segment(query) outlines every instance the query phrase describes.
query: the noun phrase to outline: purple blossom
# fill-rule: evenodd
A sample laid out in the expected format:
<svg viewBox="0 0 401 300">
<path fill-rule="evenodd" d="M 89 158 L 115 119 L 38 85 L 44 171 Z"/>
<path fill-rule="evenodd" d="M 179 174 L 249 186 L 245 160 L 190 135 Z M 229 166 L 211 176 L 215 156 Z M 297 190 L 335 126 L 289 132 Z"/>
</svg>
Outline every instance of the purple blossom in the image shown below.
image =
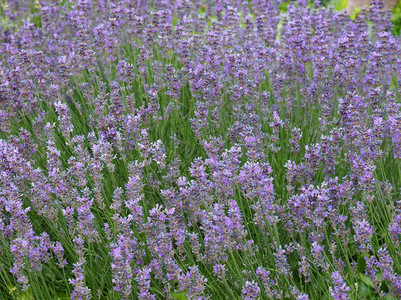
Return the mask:
<svg viewBox="0 0 401 300">
<path fill-rule="evenodd" d="M 346 284 L 345 282 L 338 271 L 334 271 L 336 272 L 333 272 L 331 277 L 333 282 L 334 287 L 330 287 L 329 289 L 332 297 L 336 300 L 344 300 L 349 298 L 348 292 L 350 289 Z"/>
<path fill-rule="evenodd" d="M 150 277 L 150 275 L 151 269 L 149 268 L 144 267 L 144 268 L 138 270 L 136 279 L 138 282 L 140 292 L 138 296 L 140 300 L 141 299 L 146 300 L 150 300 L 155 299 L 155 295 L 153 295 L 149 292 L 151 275 Z"/>
<path fill-rule="evenodd" d="M 122 234 L 117 237 L 117 242 L 111 245 L 111 250 L 110 255 L 114 261 L 111 265 L 113 276 L 112 281 L 114 285 L 114 289 L 125 299 L 129 299 L 131 294 L 132 280 L 132 273 L 133 273 L 131 265 L 134 257 L 134 248 L 136 245 L 136 239 L 131 239 L 130 233 L 125 233 L 127 234 Z"/>
<path fill-rule="evenodd" d="M 181 276 L 180 279 L 181 284 L 180 285 L 180 290 L 187 289 L 186 295 L 190 298 L 205 299 L 204 294 L 206 288 L 205 284 L 208 282 L 207 278 L 199 271 L 199 267 L 196 265 L 194 266 L 190 266 L 188 272 L 187 270 L 186 274 Z"/>
<path fill-rule="evenodd" d="M 288 263 L 286 254 L 286 250 L 281 247 L 281 244 L 274 254 L 275 260 L 276 268 L 279 274 L 281 275 L 288 276 L 290 273 L 290 266 Z"/>
<path fill-rule="evenodd" d="M 74 273 L 74 279 L 69 278 L 69 283 L 74 286 L 74 287 L 73 291 L 71 295 L 71 299 L 77 300 L 90 299 L 92 298 L 91 291 L 85 284 L 84 267 L 85 263 L 84 259 L 80 258 L 79 258 L 78 262 L 74 264 L 73 275 Z"/>
<path fill-rule="evenodd" d="M 260 289 L 255 281 L 249 282 L 251 281 L 246 281 L 244 286 L 242 288 L 242 296 L 244 300 L 248 300 L 259 299 L 260 291 Z"/>
<path fill-rule="evenodd" d="M 354 238 L 358 249 L 362 252 L 368 252 L 371 248 L 372 247 L 370 243 L 371 237 L 372 237 L 374 232 L 373 229 L 368 222 L 364 219 L 360 221 L 359 220 L 355 221 L 354 227 L 355 233 Z"/>
</svg>

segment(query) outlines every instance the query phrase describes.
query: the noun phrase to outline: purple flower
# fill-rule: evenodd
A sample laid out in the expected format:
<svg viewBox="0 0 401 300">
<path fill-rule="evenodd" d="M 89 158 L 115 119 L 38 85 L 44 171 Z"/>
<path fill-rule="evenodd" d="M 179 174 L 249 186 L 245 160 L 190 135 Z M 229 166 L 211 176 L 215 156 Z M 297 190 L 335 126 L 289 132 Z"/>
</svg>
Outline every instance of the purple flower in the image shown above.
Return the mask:
<svg viewBox="0 0 401 300">
<path fill-rule="evenodd" d="M 64 255 L 64 250 L 62 245 L 60 242 L 56 241 L 51 247 L 52 251 L 53 251 L 57 258 L 57 264 L 60 268 L 64 268 L 67 264 L 67 262 L 64 258 L 63 253 Z"/>
<path fill-rule="evenodd" d="M 392 218 L 394 219 L 390 222 L 388 230 L 390 234 L 395 247 L 398 248 L 400 243 L 401 231 L 401 215 L 396 215 Z"/>
<path fill-rule="evenodd" d="M 333 285 L 334 286 L 329 288 L 331 295 L 335 300 L 342 300 L 349 299 L 348 291 L 351 289 L 348 287 L 338 271 L 334 271 L 332 274 L 331 278 L 332 278 Z"/>
<path fill-rule="evenodd" d="M 378 251 L 378 261 L 376 262 L 377 266 L 381 270 L 383 278 L 388 284 L 390 289 L 391 294 L 395 297 L 400 297 L 401 295 L 401 276 L 399 276 L 395 271 L 394 273 L 393 263 L 394 265 L 393 260 L 389 253 L 389 251 L 385 248 L 380 248 Z"/>
<path fill-rule="evenodd" d="M 312 256 L 314 259 L 315 264 L 324 270 L 326 270 L 328 269 L 328 265 L 326 262 L 326 260 L 324 254 L 324 247 L 320 245 L 319 245 L 317 241 L 313 241 L 311 247 Z"/>
<path fill-rule="evenodd" d="M 286 250 L 281 247 L 281 244 L 274 254 L 276 267 L 278 274 L 282 275 L 287 276 L 290 274 L 290 266 L 287 261 L 286 252 Z"/>
<path fill-rule="evenodd" d="M 145 267 L 141 269 L 138 269 L 136 279 L 138 283 L 140 292 L 139 293 L 138 298 L 142 300 L 151 300 L 156 299 L 154 294 L 153 296 L 149 291 L 151 275 L 150 277 L 150 275 L 151 269 L 146 267 Z"/>
<path fill-rule="evenodd" d="M 224 264 L 217 264 L 213 266 L 214 273 L 219 280 L 222 281 L 226 280 L 225 278 L 227 269 L 226 268 Z"/>
<path fill-rule="evenodd" d="M 368 222 L 364 219 L 362 220 L 356 220 L 354 223 L 354 227 L 355 233 L 354 237 L 356 245 L 359 251 L 364 252 L 368 252 L 372 247 L 370 241 L 373 235 L 374 231 L 373 229 Z"/>
<path fill-rule="evenodd" d="M 291 145 L 291 151 L 295 153 L 298 153 L 300 150 L 299 142 L 302 137 L 302 133 L 300 128 L 293 128 L 292 131 L 292 137 L 289 141 L 289 142 Z"/>
<path fill-rule="evenodd" d="M 66 104 L 59 101 L 54 103 L 56 110 L 58 114 L 58 119 L 60 124 L 60 128 L 64 136 L 67 140 L 70 140 L 70 135 L 72 134 L 74 127 L 71 117 L 70 112 Z"/>
<path fill-rule="evenodd" d="M 87 287 L 85 285 L 85 281 L 84 270 L 85 260 L 81 258 L 79 258 L 78 262 L 74 264 L 74 268 L 72 272 L 73 272 L 75 279 L 69 279 L 69 283 L 74 286 L 74 287 L 73 291 L 71 295 L 71 299 L 76 300 L 82 300 L 91 299 L 92 297 L 91 290 Z"/>
<path fill-rule="evenodd" d="M 114 289 L 125 299 L 129 299 L 131 294 L 132 278 L 132 264 L 134 259 L 134 255 L 137 253 L 139 254 L 137 246 L 137 241 L 135 237 L 132 237 L 132 233 L 123 225 L 125 232 L 117 237 L 117 242 L 110 245 L 111 250 L 110 255 L 113 261 L 111 266 L 113 277 L 112 281 L 114 285 Z M 129 225 L 131 220 L 127 220 L 122 220 L 120 221 L 125 222 Z"/>
<path fill-rule="evenodd" d="M 186 289 L 186 295 L 191 299 L 195 298 L 198 299 L 205 299 L 204 294 L 206 288 L 205 284 L 208 282 L 207 278 L 203 275 L 200 273 L 198 265 L 193 265 L 195 266 L 190 266 L 188 272 L 187 271 L 185 275 L 180 276 L 180 290 L 182 290 Z"/>
<path fill-rule="evenodd" d="M 249 282 L 251 281 L 246 281 L 244 286 L 242 288 L 242 298 L 245 300 L 250 300 L 259 299 L 260 293 L 260 289 L 255 281 Z"/>
</svg>

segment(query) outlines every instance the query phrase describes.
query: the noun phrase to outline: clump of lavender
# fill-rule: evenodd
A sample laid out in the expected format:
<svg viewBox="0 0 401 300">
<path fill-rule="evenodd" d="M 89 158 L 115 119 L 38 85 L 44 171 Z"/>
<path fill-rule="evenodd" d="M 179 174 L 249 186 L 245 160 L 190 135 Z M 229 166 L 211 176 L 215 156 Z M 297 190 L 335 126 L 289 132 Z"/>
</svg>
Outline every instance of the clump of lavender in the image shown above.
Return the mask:
<svg viewBox="0 0 401 300">
<path fill-rule="evenodd" d="M 383 1 L 376 0 L 353 19 L 320 1 L 280 1 L 270 0 L 240 1 L 228 0 L 208 1 L 102 1 L 73 0 L 69 1 L 10 1 L 1 7 L 0 42 L 0 257 L 0 298 L 58 299 L 67 296 L 73 299 L 107 298 L 170 299 L 178 297 L 192 299 L 318 299 L 325 295 L 336 299 L 365 298 L 371 295 L 400 297 L 400 260 L 401 208 L 399 200 L 401 168 L 401 48 L 400 37 L 393 36 L 390 12 L 383 10 Z"/>
</svg>

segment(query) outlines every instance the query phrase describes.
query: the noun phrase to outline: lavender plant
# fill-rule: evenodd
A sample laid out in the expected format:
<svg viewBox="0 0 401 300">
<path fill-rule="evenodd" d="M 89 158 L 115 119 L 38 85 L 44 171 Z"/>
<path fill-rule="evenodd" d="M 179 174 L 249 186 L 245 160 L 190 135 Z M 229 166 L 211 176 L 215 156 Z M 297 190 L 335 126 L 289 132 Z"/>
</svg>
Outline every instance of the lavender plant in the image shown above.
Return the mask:
<svg viewBox="0 0 401 300">
<path fill-rule="evenodd" d="M 164 1 L 17 0 L 1 4 L 0 14 L 0 299 L 399 299 L 401 295 L 401 39 L 392 35 L 391 15 L 382 10 L 382 1 L 376 0 L 353 19 L 331 7 L 302 0 L 284 4 L 273 0 Z"/>
</svg>

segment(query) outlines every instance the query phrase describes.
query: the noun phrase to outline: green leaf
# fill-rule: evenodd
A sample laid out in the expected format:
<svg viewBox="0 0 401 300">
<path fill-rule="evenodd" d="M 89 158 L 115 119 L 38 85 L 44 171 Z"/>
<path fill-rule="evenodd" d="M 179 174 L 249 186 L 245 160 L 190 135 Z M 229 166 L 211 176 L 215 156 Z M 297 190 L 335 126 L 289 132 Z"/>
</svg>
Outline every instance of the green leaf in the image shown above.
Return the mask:
<svg viewBox="0 0 401 300">
<path fill-rule="evenodd" d="M 365 273 L 366 266 L 366 262 L 364 258 L 367 255 L 361 255 L 358 257 L 357 266 L 358 272 L 363 274 L 364 273 Z"/>
<path fill-rule="evenodd" d="M 55 281 L 56 280 L 56 276 L 52 270 L 47 266 L 44 266 L 43 269 L 42 273 L 43 273 L 45 277 L 52 281 Z"/>
<path fill-rule="evenodd" d="M 396 35 L 400 35 L 401 31 L 401 0 L 400 2 L 399 0 L 397 5 L 393 10 L 393 16 L 391 20 L 392 20 L 394 27 L 394 34 Z"/>
<path fill-rule="evenodd" d="M 372 293 L 374 293 L 374 290 L 373 289 L 368 287 L 362 282 L 361 282 L 359 286 L 360 294 L 361 296 L 366 297 L 369 299 L 373 297 L 369 297 L 372 296 Z"/>
<path fill-rule="evenodd" d="M 19 294 L 18 291 L 17 287 L 12 285 L 8 285 L 9 293 L 11 295 L 16 299 L 19 300 L 29 300 L 34 299 L 32 295 L 32 294 L 31 290 L 26 291 L 28 292 L 23 292 Z"/>
<path fill-rule="evenodd" d="M 61 295 L 56 295 L 55 299 L 58 300 L 69 300 L 70 298 L 71 297 L 66 294 L 59 294 Z"/>
<path fill-rule="evenodd" d="M 180 292 L 176 293 L 171 293 L 171 294 L 174 299 L 181 300 L 188 300 L 188 299 L 185 292 Z"/>
<path fill-rule="evenodd" d="M 397 298 L 392 297 L 390 293 L 387 293 L 384 297 L 383 299 L 390 300 L 394 300 Z"/>
<path fill-rule="evenodd" d="M 363 274 L 359 273 L 358 276 L 359 279 L 365 284 L 369 287 L 373 287 L 373 284 L 370 278 Z"/>
<path fill-rule="evenodd" d="M 287 8 L 290 3 L 291 2 L 282 2 L 279 6 L 280 12 L 282 13 L 286 12 L 288 8 Z"/>
<path fill-rule="evenodd" d="M 206 10 L 206 6 L 204 5 L 202 5 L 200 9 L 200 14 L 203 16 L 205 14 Z"/>
<path fill-rule="evenodd" d="M 362 9 L 362 8 L 358 6 L 356 6 L 354 10 L 350 16 L 351 19 L 356 19 L 356 18 L 359 12 L 360 13 Z"/>
<path fill-rule="evenodd" d="M 340 11 L 344 10 L 347 6 L 347 0 L 339 0 L 335 2 L 334 6 L 336 10 Z"/>
</svg>

